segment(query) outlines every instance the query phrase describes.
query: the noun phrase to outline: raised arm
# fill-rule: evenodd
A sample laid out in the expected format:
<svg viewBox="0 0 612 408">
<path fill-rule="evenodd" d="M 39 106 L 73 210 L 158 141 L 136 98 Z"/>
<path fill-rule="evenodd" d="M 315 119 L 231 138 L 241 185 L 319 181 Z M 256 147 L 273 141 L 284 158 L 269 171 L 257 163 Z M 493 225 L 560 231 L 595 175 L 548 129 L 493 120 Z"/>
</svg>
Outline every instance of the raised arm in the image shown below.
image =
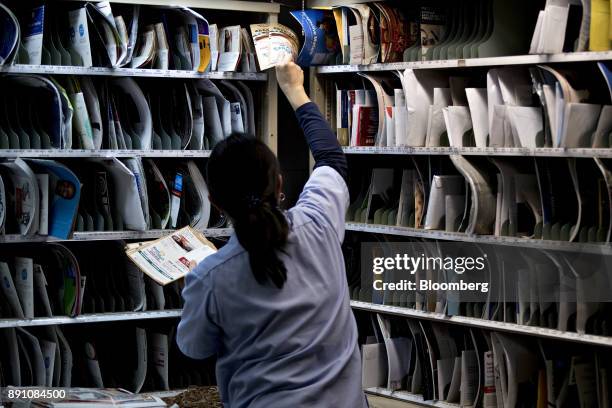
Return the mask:
<svg viewBox="0 0 612 408">
<path fill-rule="evenodd" d="M 276 67 L 277 79 L 280 87 L 287 97 L 295 112 L 315 161 L 315 168 L 329 166 L 338 172 L 346 182 L 348 174 L 346 158 L 339 144 L 335 135 L 315 104 L 311 102 L 303 87 L 304 74 L 301 68 L 292 61 Z"/>
</svg>

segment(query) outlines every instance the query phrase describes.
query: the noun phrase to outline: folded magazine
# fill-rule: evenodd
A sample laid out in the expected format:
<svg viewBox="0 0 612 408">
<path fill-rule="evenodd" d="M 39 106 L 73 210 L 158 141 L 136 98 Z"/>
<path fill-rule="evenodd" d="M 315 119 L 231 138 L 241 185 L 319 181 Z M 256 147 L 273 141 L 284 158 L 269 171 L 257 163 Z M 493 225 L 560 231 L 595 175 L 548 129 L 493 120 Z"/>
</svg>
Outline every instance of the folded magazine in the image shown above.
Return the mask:
<svg viewBox="0 0 612 408">
<path fill-rule="evenodd" d="M 157 240 L 143 243 L 128 244 L 126 251 L 129 258 L 147 275 L 161 285 L 166 285 L 184 277 L 189 271 L 191 262 L 198 263 L 217 251 L 215 246 L 201 233 L 190 227 L 186 227 Z"/>
</svg>

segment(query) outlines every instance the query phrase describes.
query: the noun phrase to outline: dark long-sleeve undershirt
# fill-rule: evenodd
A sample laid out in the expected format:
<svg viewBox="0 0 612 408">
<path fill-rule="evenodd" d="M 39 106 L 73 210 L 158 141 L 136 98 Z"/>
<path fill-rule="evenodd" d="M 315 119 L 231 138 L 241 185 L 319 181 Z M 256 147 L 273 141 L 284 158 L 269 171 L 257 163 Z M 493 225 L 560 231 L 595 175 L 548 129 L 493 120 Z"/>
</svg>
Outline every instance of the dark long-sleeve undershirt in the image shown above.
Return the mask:
<svg viewBox="0 0 612 408">
<path fill-rule="evenodd" d="M 296 116 L 304 134 L 315 161 L 315 168 L 324 166 L 328 166 L 336 170 L 348 184 L 348 167 L 345 155 L 329 125 L 320 112 L 317 106 L 312 101 L 303 105 L 296 110 Z"/>
</svg>

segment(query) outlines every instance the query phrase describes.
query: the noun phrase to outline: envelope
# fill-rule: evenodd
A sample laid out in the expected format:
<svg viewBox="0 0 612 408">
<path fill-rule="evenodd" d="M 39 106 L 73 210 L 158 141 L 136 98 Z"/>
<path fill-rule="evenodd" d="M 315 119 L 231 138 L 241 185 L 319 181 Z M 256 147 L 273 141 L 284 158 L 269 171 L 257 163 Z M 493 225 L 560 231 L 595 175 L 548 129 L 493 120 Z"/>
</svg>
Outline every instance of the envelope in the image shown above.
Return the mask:
<svg viewBox="0 0 612 408">
<path fill-rule="evenodd" d="M 520 143 L 518 147 L 535 148 L 544 146 L 544 132 L 542 113 L 542 109 L 538 107 L 507 106 L 506 111 L 510 119 L 513 128 L 518 136 Z"/>
<path fill-rule="evenodd" d="M 474 146 L 474 139 L 473 128 L 469 108 L 462 106 L 450 106 L 443 109 L 443 112 L 450 143 L 451 147 L 469 147 Z"/>
<path fill-rule="evenodd" d="M 445 227 L 446 205 L 446 196 L 456 196 L 461 194 L 465 182 L 463 177 L 458 175 L 434 175 L 431 185 L 431 188 L 426 215 L 424 228 L 427 230 L 439 230 Z"/>
<path fill-rule="evenodd" d="M 561 136 L 561 147 L 571 148 L 588 147 L 592 147 L 592 139 L 596 129 L 601 111 L 602 105 L 579 103 L 567 103 L 565 107 L 565 111 L 562 131 Z"/>
<path fill-rule="evenodd" d="M 487 147 L 488 137 L 489 137 L 488 114 L 487 88 L 466 88 L 465 91 L 470 111 L 471 119 L 473 125 L 475 141 L 476 141 L 476 147 L 481 148 Z"/>
<path fill-rule="evenodd" d="M 431 147 L 448 146 L 449 142 L 447 132 L 446 124 L 444 118 L 443 109 L 452 104 L 450 88 L 434 88 L 434 94 L 433 103 L 430 107 L 428 119 L 427 136 L 426 146 Z"/>
</svg>

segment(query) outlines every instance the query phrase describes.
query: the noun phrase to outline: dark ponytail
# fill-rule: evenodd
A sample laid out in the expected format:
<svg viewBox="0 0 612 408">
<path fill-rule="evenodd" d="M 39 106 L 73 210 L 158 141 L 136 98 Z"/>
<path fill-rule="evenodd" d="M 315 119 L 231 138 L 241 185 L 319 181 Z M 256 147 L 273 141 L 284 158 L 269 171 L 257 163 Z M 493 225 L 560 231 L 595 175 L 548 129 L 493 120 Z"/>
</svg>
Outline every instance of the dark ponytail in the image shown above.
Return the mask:
<svg viewBox="0 0 612 408">
<path fill-rule="evenodd" d="M 207 165 L 207 183 L 212 201 L 226 213 L 232 221 L 237 238 L 248 253 L 250 264 L 254 277 L 259 284 L 272 283 L 278 288 L 282 288 L 287 278 L 286 267 L 278 255 L 278 251 L 283 251 L 288 235 L 288 224 L 284 214 L 278 206 L 277 193 L 280 171 L 278 162 L 273 152 L 263 143 L 254 138 L 243 135 L 232 135 L 215 146 Z"/>
</svg>

